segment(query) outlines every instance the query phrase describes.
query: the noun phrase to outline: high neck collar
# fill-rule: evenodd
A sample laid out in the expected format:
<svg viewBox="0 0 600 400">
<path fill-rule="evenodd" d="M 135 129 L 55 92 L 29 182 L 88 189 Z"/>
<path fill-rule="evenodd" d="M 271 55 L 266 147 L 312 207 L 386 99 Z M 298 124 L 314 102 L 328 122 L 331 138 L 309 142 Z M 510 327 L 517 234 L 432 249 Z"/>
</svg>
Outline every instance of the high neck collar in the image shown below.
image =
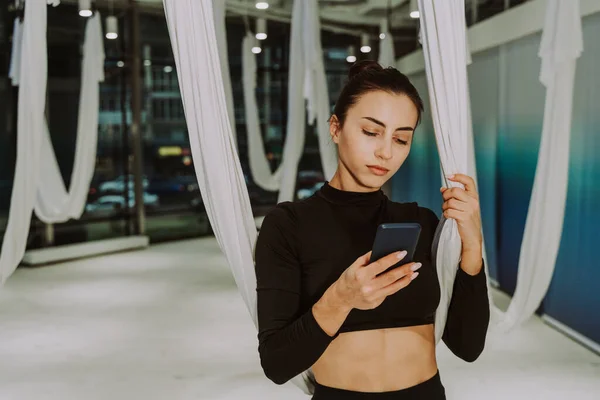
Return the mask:
<svg viewBox="0 0 600 400">
<path fill-rule="evenodd" d="M 328 182 L 326 182 L 317 193 L 319 196 L 332 203 L 340 205 L 358 205 L 362 206 L 375 205 L 379 205 L 386 197 L 381 189 L 373 192 L 354 192 L 342 190 L 332 187 Z"/>
</svg>

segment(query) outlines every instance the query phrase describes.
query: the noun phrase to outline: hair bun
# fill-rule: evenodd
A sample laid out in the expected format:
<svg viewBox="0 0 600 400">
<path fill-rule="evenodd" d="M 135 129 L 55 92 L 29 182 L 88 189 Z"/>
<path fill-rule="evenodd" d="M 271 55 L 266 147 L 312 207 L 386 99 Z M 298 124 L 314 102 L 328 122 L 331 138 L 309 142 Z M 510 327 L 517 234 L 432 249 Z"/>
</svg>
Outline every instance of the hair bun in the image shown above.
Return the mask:
<svg viewBox="0 0 600 400">
<path fill-rule="evenodd" d="M 351 79 L 357 75 L 367 71 L 372 71 L 374 72 L 383 70 L 383 67 L 377 62 L 373 60 L 363 60 L 353 64 L 350 68 L 348 75 L 348 78 Z"/>
</svg>

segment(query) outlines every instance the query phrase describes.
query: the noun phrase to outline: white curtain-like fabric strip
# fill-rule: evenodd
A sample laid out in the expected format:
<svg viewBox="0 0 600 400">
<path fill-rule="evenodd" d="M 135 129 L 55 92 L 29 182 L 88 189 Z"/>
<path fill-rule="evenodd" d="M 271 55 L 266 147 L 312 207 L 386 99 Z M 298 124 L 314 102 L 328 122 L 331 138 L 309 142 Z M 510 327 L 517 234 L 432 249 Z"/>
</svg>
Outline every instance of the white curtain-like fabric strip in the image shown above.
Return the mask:
<svg viewBox="0 0 600 400">
<path fill-rule="evenodd" d="M 228 50 L 226 30 L 226 1 L 213 1 L 213 13 L 214 17 L 216 38 L 218 46 L 221 69 L 221 73 L 225 90 L 227 106 L 227 113 L 230 123 L 234 143 L 237 148 L 237 139 L 235 117 L 235 112 L 233 98 L 233 94 L 228 57 Z"/>
<path fill-rule="evenodd" d="M 19 84 L 20 74 L 21 51 L 22 47 L 22 24 L 20 18 L 15 18 L 14 22 L 13 33 L 13 43 L 11 52 L 11 56 L 9 70 L 9 77 L 15 87 Z"/>
<path fill-rule="evenodd" d="M 282 157 L 282 172 L 278 202 L 294 200 L 294 191 L 296 184 L 297 167 L 303 152 L 305 141 L 305 122 L 304 117 L 305 111 L 303 82 L 305 78 L 304 67 L 304 59 L 302 43 L 303 29 L 303 1 L 294 1 L 292 12 L 289 67 L 288 74 L 288 105 L 287 114 L 286 137 Z"/>
<path fill-rule="evenodd" d="M 220 247 L 228 262 L 239 290 L 255 325 L 258 329 L 256 302 L 256 279 L 253 254 L 257 234 L 251 210 L 249 198 L 237 152 L 234 144 L 226 107 L 225 92 L 221 76 L 211 0 L 163 0 L 179 81 L 196 174 L 209 219 Z M 307 393 L 311 392 L 308 372 L 292 380 Z M 290 75 L 296 76 L 302 69 L 292 63 Z M 300 101 L 293 104 L 304 111 L 304 103 Z M 296 116 L 303 122 L 303 113 L 295 112 Z M 302 123 L 300 134 L 305 130 Z"/>
<path fill-rule="evenodd" d="M 328 87 L 323 59 L 323 52 L 321 42 L 321 33 L 319 15 L 319 6 L 317 0 L 295 0 L 295 2 L 301 2 L 303 6 L 304 32 L 303 42 L 304 46 L 306 78 L 304 82 L 305 88 L 305 96 L 307 100 L 308 122 L 312 125 L 316 121 L 316 125 L 321 161 L 325 178 L 329 180 L 333 177 L 337 169 L 338 161 L 337 148 L 330 138 L 328 121 L 331 115 Z"/>
<path fill-rule="evenodd" d="M 24 255 L 39 178 L 42 139 L 44 132 L 44 115 L 47 80 L 47 44 L 46 40 L 47 12 L 46 2 L 34 1 L 27 1 L 25 6 L 21 46 L 21 60 L 18 66 L 19 88 L 17 126 L 17 156 L 10 211 L 0 256 L 0 276 L 2 283 L 13 273 Z"/>
<path fill-rule="evenodd" d="M 282 157 L 282 174 L 278 202 L 293 200 L 298 163 L 302 155 L 304 147 L 305 119 L 304 121 L 305 109 L 304 101 L 307 100 L 308 123 L 312 124 L 316 118 L 321 159 L 325 178 L 329 181 L 333 176 L 337 168 L 337 151 L 330 138 L 328 121 L 330 116 L 329 99 L 327 89 L 327 82 L 323 63 L 320 36 L 320 26 L 318 14 L 318 5 L 316 0 L 294 0 L 292 13 L 288 86 L 288 94 L 287 134 Z"/>
<path fill-rule="evenodd" d="M 257 73 L 256 59 L 252 51 L 254 37 L 249 33 L 243 38 L 242 51 L 242 66 L 243 76 L 244 104 L 246 120 L 246 128 L 248 139 L 248 153 L 250 168 L 254 182 L 265 190 L 273 191 L 277 191 L 280 187 L 282 168 L 282 163 L 273 174 L 272 173 L 264 151 L 264 145 L 261 133 L 255 92 L 257 79 L 256 73 Z"/>
<path fill-rule="evenodd" d="M 104 80 L 104 50 L 101 23 L 101 16 L 97 11 L 94 16 L 87 20 L 85 34 L 82 66 L 81 89 L 79 103 L 75 158 L 69 190 L 66 189 L 56 158 L 47 124 L 44 121 L 44 132 L 42 136 L 42 142 L 40 166 L 40 177 L 35 205 L 35 212 L 39 219 L 46 223 L 58 223 L 80 218 L 84 211 L 90 184 L 94 174 L 96 159 L 99 108 L 99 83 Z"/>
<path fill-rule="evenodd" d="M 442 180 L 446 187 L 462 186 L 444 177 L 456 173 L 469 174 L 469 169 L 469 117 L 468 86 L 466 66 L 467 59 L 465 9 L 463 0 L 438 1 L 434 0 L 419 0 L 419 7 L 421 18 L 421 32 L 423 40 L 423 48 L 435 135 L 443 173 Z M 455 277 L 461 254 L 461 241 L 455 220 L 442 218 L 440 225 L 441 231 L 436 251 L 436 264 L 441 290 L 441 299 L 436 313 L 435 326 L 436 341 L 440 341 L 445 325 Z"/>
<path fill-rule="evenodd" d="M 231 130 L 216 39 L 212 4 L 212 0 L 164 0 L 164 7 L 177 71 L 196 174 L 209 219 L 220 247 L 228 262 L 239 290 L 256 326 L 256 278 L 254 269 L 253 252 L 257 234 L 246 186 Z"/>
<path fill-rule="evenodd" d="M 548 0 L 546 16 L 539 54 L 542 59 L 540 80 L 546 87 L 546 94 L 542 135 L 536 172 L 519 259 L 516 291 L 507 311 L 503 317 L 500 327 L 505 330 L 514 328 L 531 317 L 544 299 L 552 278 L 561 240 L 568 184 L 569 156 L 569 146 L 571 130 L 574 81 L 577 60 L 583 51 L 583 39 L 579 0 L 570 1 Z"/>
</svg>

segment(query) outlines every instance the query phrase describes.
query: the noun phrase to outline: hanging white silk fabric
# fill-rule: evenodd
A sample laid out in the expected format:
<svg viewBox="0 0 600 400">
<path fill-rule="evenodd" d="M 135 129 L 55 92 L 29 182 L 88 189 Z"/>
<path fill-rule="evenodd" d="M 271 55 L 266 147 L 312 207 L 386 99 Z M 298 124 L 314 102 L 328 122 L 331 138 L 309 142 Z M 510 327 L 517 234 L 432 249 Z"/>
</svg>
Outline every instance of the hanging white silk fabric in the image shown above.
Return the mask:
<svg viewBox="0 0 600 400">
<path fill-rule="evenodd" d="M 74 166 L 69 191 L 67 191 L 56 159 L 46 121 L 44 119 L 44 132 L 42 136 L 40 168 L 40 176 L 34 209 L 39 219 L 46 223 L 55 223 L 64 222 L 72 218 L 76 219 L 80 218 L 84 210 L 90 183 L 94 173 L 97 144 L 97 133 L 99 106 L 99 84 L 104 78 L 104 53 L 100 14 L 96 13 L 93 17 L 87 19 L 86 25 L 82 66 L 81 89 L 79 102 L 77 136 Z M 22 31 L 20 20 L 16 19 L 15 24 L 10 76 L 15 87 L 19 82 L 18 66 L 21 64 L 20 55 Z"/>
<path fill-rule="evenodd" d="M 288 94 L 287 134 L 283 152 L 282 162 L 283 168 L 278 202 L 293 200 L 298 163 L 303 153 L 305 128 L 304 118 L 305 112 L 304 100 L 307 100 L 308 123 L 312 124 L 316 118 L 320 152 L 325 179 L 330 180 L 333 176 L 337 168 L 337 149 L 330 139 L 328 122 L 330 115 L 329 99 L 327 89 L 327 82 L 325 74 L 320 36 L 319 8 L 316 0 L 295 0 L 293 6 L 291 28 L 290 53 L 288 83 Z"/>
<path fill-rule="evenodd" d="M 382 33 L 385 35 L 384 39 L 380 39 L 379 44 L 379 54 L 378 63 L 384 67 L 395 67 L 395 59 L 393 38 L 388 28 L 388 23 L 387 18 L 381 22 L 380 31 Z"/>
<path fill-rule="evenodd" d="M 237 152 L 233 141 L 232 132 L 227 114 L 225 92 L 221 77 L 221 69 L 218 53 L 213 16 L 212 0 L 163 0 L 172 47 L 178 74 L 180 87 L 196 174 L 209 219 L 220 247 L 228 262 L 241 295 L 256 327 L 258 328 L 256 304 L 256 280 L 253 255 L 257 234 L 247 190 Z M 306 372 L 291 380 L 309 394 L 310 381 Z M 303 72 L 295 66 L 291 65 L 292 73 Z M 297 106 L 304 109 L 304 102 L 297 102 Z M 303 123 L 303 114 L 296 113 Z"/>
<path fill-rule="evenodd" d="M 279 190 L 282 172 L 282 164 L 280 164 L 276 171 L 272 173 L 267 159 L 265 155 L 263 139 L 261 134 L 258 110 L 255 93 L 257 78 L 257 73 L 256 56 L 252 53 L 252 49 L 254 41 L 254 37 L 249 33 L 243 38 L 242 51 L 242 67 L 243 75 L 244 105 L 246 121 L 246 128 L 248 139 L 248 153 L 250 169 L 254 182 L 265 190 L 274 191 Z"/>
<path fill-rule="evenodd" d="M 288 72 L 288 103 L 286 137 L 282 155 L 282 170 L 278 202 L 289 201 L 293 200 L 296 183 L 297 167 L 303 152 L 305 141 L 305 111 L 303 83 L 305 78 L 304 67 L 304 53 L 302 44 L 303 26 L 303 12 L 304 6 L 302 1 L 294 1 L 292 12 L 289 67 Z"/>
<path fill-rule="evenodd" d="M 20 54 L 21 62 L 15 64 L 18 72 L 12 71 L 18 75 L 19 89 L 17 123 L 17 156 L 10 210 L 0 256 L 0 277 L 2 284 L 13 273 L 24 255 L 39 178 L 42 136 L 44 132 L 44 115 L 47 79 L 47 44 L 46 40 L 47 12 L 46 2 L 34 1 L 27 1 L 25 5 Z"/>
<path fill-rule="evenodd" d="M 178 73 L 179 83 L 196 174 L 209 219 L 220 247 L 228 262 L 239 290 L 253 320 L 256 325 L 256 278 L 254 270 L 253 251 L 257 234 L 246 186 L 234 141 L 227 111 L 227 105 L 216 39 L 213 15 L 212 0 L 164 0 L 164 6 L 173 52 Z"/>
<path fill-rule="evenodd" d="M 70 185 L 67 192 L 57 161 L 45 119 L 43 132 L 40 166 L 40 177 L 35 205 L 35 212 L 39 219 L 46 223 L 58 223 L 80 218 L 84 211 L 90 184 L 94 174 L 96 161 L 99 106 L 99 83 L 104 80 L 104 50 L 101 23 L 101 16 L 97 11 L 92 18 L 87 19 L 83 51 L 81 86 L 79 102 L 76 146 L 74 163 Z"/>
<path fill-rule="evenodd" d="M 474 179 L 476 186 L 478 186 L 477 170 L 476 165 L 474 142 L 473 128 L 471 112 L 469 91 L 467 85 L 467 99 L 466 103 L 467 121 L 467 161 L 466 174 Z M 489 279 L 486 282 L 491 318 L 492 326 L 500 312 L 500 310 L 494 305 L 493 296 Z M 472 59 L 466 31 L 466 21 L 463 19 L 465 30 L 464 38 L 465 40 L 465 54 L 466 56 L 465 63 L 466 67 L 472 63 Z M 485 273 L 489 278 L 489 264 L 487 260 L 485 241 L 484 237 L 482 249 Z M 445 224 L 447 220 L 443 216 L 436 234 L 436 238 L 440 237 Z M 445 177 L 443 165 L 442 164 L 440 169 L 441 179 L 445 187 L 448 183 Z M 438 342 L 441 337 L 443 326 L 438 325 L 437 336 Z M 420 26 L 418 36 L 419 43 L 423 44 L 422 37 L 422 26 Z M 439 240 L 435 244 L 435 248 L 433 254 L 437 254 L 437 246 L 439 246 Z M 446 293 L 448 303 L 452 292 Z M 449 273 L 444 279 L 450 279 Z M 439 312 L 443 313 L 446 311 L 442 310 Z M 449 286 L 452 283 L 448 282 Z"/>
<path fill-rule="evenodd" d="M 426 71 L 431 102 L 432 117 L 443 174 L 447 176 L 457 173 L 469 174 L 469 136 L 472 132 L 470 126 L 468 92 L 468 84 L 466 66 L 467 59 L 465 10 L 463 0 L 419 0 L 419 7 L 421 18 L 421 30 Z M 442 219 L 437 246 L 433 253 L 437 255 L 435 261 L 441 289 L 441 299 L 436 313 L 435 326 L 436 342 L 440 341 L 444 330 L 454 282 L 461 255 L 461 242 L 455 219 Z M 462 186 L 447 180 L 442 176 L 446 187 Z"/>
<path fill-rule="evenodd" d="M 573 94 L 576 63 L 583 50 L 583 39 L 579 1 L 548 0 L 545 23 L 538 55 L 543 59 L 539 79 L 546 88 L 546 94 L 542 134 L 534 183 L 520 252 L 516 290 L 509 307 L 499 328 L 506 330 L 513 328 L 530 318 L 541 303 L 546 294 L 551 281 L 561 240 L 568 184 L 569 158 L 569 147 L 571 131 Z"/>
<path fill-rule="evenodd" d="M 14 86 L 18 86 L 20 77 L 21 50 L 22 48 L 22 23 L 19 18 L 15 18 L 14 22 L 13 33 L 13 40 L 9 70 L 9 76 Z"/>
<path fill-rule="evenodd" d="M 337 169 L 338 163 L 337 148 L 331 139 L 329 131 L 329 120 L 331 113 L 329 100 L 328 87 L 323 59 L 323 52 L 321 42 L 321 33 L 319 15 L 319 6 L 317 0 L 294 0 L 301 3 L 303 7 L 304 33 L 304 65 L 305 71 L 304 94 L 307 101 L 308 123 L 312 125 L 316 121 L 316 125 L 321 162 L 325 178 L 329 180 L 333 177 Z"/>
<path fill-rule="evenodd" d="M 225 90 L 227 106 L 227 111 L 230 122 L 234 142 L 237 148 L 237 139 L 235 117 L 235 112 L 233 98 L 233 93 L 229 66 L 226 30 L 226 1 L 224 0 L 213 1 L 213 12 L 215 24 L 216 38 L 218 46 L 222 77 Z"/>
<path fill-rule="evenodd" d="M 478 183 L 476 163 L 473 129 L 469 92 L 467 87 L 467 124 L 468 128 L 467 139 L 467 175 L 473 178 L 474 180 L 478 191 Z M 493 297 L 493 293 L 491 289 L 490 280 L 488 279 L 486 283 L 488 296 L 488 300 L 490 305 L 490 318 L 493 325 L 500 312 L 498 308 L 494 304 Z M 487 260 L 487 255 L 486 251 L 485 238 L 483 238 L 482 253 L 486 276 L 489 277 L 489 264 Z M 468 40 L 465 47 L 466 51 L 466 65 L 470 65 L 472 61 Z M 446 220 L 443 217 L 438 230 L 437 234 L 441 234 L 441 230 Z M 443 168 L 440 168 L 441 178 L 442 183 L 446 181 Z M 482 230 L 482 237 L 483 235 L 483 228 Z"/>
</svg>

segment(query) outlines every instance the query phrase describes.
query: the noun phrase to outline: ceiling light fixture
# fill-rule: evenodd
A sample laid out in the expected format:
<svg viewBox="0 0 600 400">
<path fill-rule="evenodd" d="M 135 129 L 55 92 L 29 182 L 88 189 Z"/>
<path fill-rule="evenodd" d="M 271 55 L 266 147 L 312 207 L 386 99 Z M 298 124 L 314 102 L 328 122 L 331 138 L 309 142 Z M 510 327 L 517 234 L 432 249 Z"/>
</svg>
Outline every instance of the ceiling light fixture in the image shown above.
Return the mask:
<svg viewBox="0 0 600 400">
<path fill-rule="evenodd" d="M 361 36 L 361 46 L 360 51 L 363 53 L 369 53 L 371 52 L 371 48 L 369 44 L 369 36 L 367 33 L 363 33 Z"/>
<path fill-rule="evenodd" d="M 91 17 L 93 13 L 92 14 L 91 5 L 91 0 L 79 0 L 79 15 L 82 17 Z"/>
<path fill-rule="evenodd" d="M 257 18 L 256 23 L 256 33 L 255 37 L 259 40 L 265 40 L 267 37 L 267 31 L 266 20 L 263 18 Z"/>
<path fill-rule="evenodd" d="M 348 63 L 352 63 L 356 62 L 357 59 L 355 55 L 355 51 L 354 46 L 349 46 L 347 51 L 348 53 L 346 60 Z"/>
<path fill-rule="evenodd" d="M 418 19 L 420 18 L 420 14 L 418 6 L 417 0 L 411 0 L 410 5 L 410 17 L 414 19 Z"/>
<path fill-rule="evenodd" d="M 106 18 L 106 38 L 110 40 L 113 40 L 118 38 L 118 21 L 116 16 L 112 15 L 111 15 Z"/>
</svg>

